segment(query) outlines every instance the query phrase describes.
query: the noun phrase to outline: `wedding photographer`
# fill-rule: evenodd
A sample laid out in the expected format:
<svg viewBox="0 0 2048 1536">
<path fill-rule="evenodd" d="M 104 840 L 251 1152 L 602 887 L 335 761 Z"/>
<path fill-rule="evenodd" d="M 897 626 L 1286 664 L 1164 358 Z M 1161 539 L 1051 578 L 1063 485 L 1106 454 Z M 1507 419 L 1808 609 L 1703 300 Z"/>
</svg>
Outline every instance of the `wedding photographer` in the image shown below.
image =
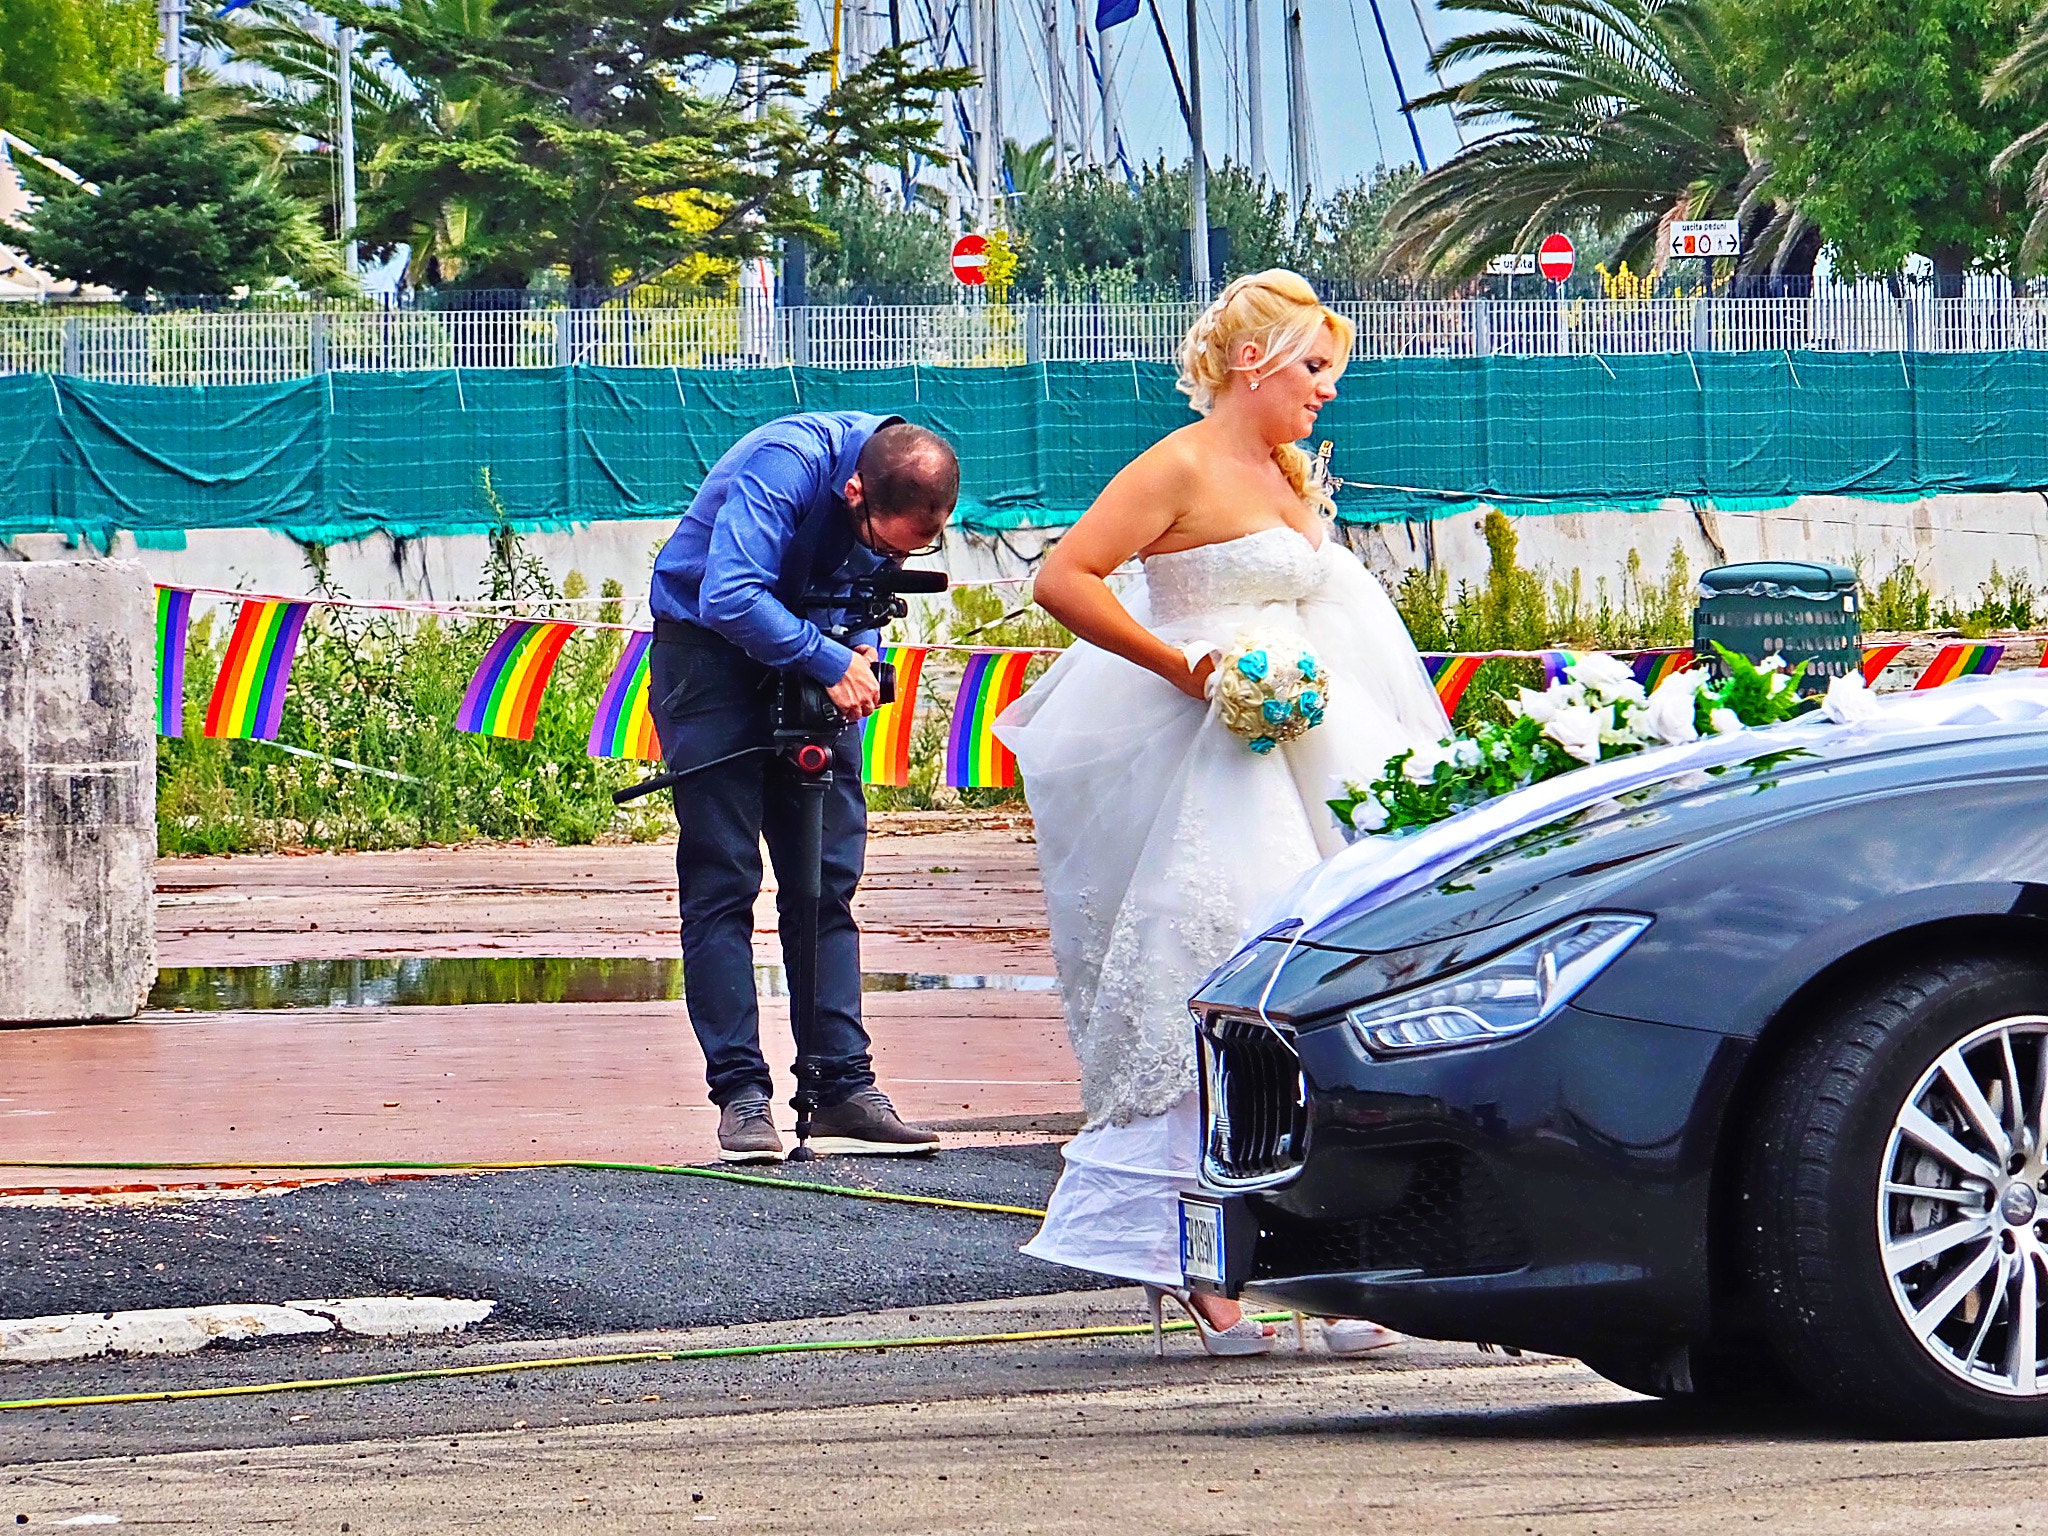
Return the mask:
<svg viewBox="0 0 2048 1536">
<path fill-rule="evenodd" d="M 918 1154 L 936 1149 L 938 1134 L 904 1123 L 876 1083 L 862 1017 L 859 936 L 850 908 L 865 862 L 866 806 L 859 768 L 859 723 L 883 702 L 874 630 L 832 638 L 855 582 L 936 550 L 959 493 L 959 460 L 944 438 L 895 417 L 841 411 L 787 416 L 747 434 L 718 461 L 656 560 L 650 602 L 655 624 L 650 666 L 653 713 L 668 769 L 687 776 L 674 789 L 686 1009 L 705 1056 L 709 1097 L 720 1107 L 719 1156 L 727 1162 L 774 1162 L 784 1155 L 771 1104 L 772 1076 L 761 1048 L 752 938 L 764 839 L 777 875 L 780 938 L 796 992 L 799 915 L 794 893 L 811 875 L 795 866 L 818 858 L 813 1038 L 797 1042 L 812 1068 L 809 1150 L 818 1154 Z M 820 846 L 807 848 L 798 771 L 761 749 L 772 734 L 771 703 L 777 674 L 800 676 L 822 688 L 845 722 L 831 743 Z"/>
</svg>

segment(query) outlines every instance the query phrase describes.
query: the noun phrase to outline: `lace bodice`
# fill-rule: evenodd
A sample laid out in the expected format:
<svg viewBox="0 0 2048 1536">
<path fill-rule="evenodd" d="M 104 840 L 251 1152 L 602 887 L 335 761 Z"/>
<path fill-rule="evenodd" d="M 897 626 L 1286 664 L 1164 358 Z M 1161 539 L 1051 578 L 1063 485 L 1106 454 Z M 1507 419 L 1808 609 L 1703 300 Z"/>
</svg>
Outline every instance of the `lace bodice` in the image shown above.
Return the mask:
<svg viewBox="0 0 2048 1536">
<path fill-rule="evenodd" d="M 1311 544 L 1298 530 L 1283 526 L 1261 530 L 1238 538 L 1147 558 L 1144 567 L 1151 620 L 1156 624 L 1169 624 L 1220 610 L 1280 602 L 1297 602 L 1314 595 L 1324 581 L 1326 547 Z"/>
</svg>

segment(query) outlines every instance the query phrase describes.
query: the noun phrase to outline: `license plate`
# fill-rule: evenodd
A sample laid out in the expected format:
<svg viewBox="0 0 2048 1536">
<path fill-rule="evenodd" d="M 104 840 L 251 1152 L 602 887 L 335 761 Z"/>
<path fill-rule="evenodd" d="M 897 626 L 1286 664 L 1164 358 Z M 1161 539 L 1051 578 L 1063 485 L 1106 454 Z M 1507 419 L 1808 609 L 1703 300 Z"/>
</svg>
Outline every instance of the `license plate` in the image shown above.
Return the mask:
<svg viewBox="0 0 2048 1536">
<path fill-rule="evenodd" d="M 1219 1287 L 1226 1283 L 1224 1209 L 1216 1202 L 1182 1195 L 1179 1206 L 1181 1255 L 1184 1278 L 1190 1284 L 1201 1283 Z"/>
</svg>

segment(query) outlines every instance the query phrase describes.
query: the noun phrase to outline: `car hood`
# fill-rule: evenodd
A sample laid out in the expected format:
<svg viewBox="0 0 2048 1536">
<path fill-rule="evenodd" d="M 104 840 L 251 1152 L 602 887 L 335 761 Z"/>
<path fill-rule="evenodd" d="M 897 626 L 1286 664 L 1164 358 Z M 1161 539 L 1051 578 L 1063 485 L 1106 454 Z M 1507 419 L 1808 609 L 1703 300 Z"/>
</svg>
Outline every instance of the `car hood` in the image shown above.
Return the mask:
<svg viewBox="0 0 2048 1536">
<path fill-rule="evenodd" d="M 1366 837 L 1311 871 L 1268 911 L 1253 941 L 1210 979 L 1252 971 L 1246 952 L 1269 942 L 1360 956 L 1424 949 L 1467 958 L 1476 933 L 1489 932 L 1488 951 L 1575 910 L 1620 897 L 1646 874 L 1721 836 L 1752 833 L 1768 821 L 1842 799 L 2048 766 L 2048 678 L 1980 679 L 1933 693 L 1895 697 L 1871 720 L 1846 725 L 1815 715 L 1781 726 L 1654 750 L 1575 771 L 1405 837 Z"/>
</svg>

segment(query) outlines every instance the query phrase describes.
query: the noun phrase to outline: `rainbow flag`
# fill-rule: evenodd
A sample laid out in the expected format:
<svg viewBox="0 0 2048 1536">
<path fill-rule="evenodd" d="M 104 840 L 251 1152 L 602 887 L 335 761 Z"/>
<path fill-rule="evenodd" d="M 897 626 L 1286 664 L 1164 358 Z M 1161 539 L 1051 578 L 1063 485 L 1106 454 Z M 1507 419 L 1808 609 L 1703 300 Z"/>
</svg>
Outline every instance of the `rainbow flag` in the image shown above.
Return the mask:
<svg viewBox="0 0 2048 1536">
<path fill-rule="evenodd" d="M 156 644 L 159 718 L 159 734 L 171 737 L 182 737 L 186 653 L 192 595 L 189 591 L 159 586 L 157 592 Z"/>
<path fill-rule="evenodd" d="M 1580 659 L 1580 653 L 1566 650 L 1548 650 L 1543 653 L 1544 679 L 1546 687 L 1567 681 L 1567 669 L 1577 664 Z"/>
<path fill-rule="evenodd" d="M 309 609 L 310 603 L 251 598 L 241 603 L 223 664 L 210 697 L 203 728 L 206 737 L 272 740 L 279 734 L 284 695 L 294 654 Z"/>
<path fill-rule="evenodd" d="M 650 710 L 650 632 L 638 631 L 631 634 L 601 696 L 589 736 L 588 755 L 594 758 L 631 758 L 656 762 L 664 758 Z"/>
<path fill-rule="evenodd" d="M 1423 656 L 1424 665 L 1447 715 L 1454 712 L 1461 698 L 1486 658 L 1474 655 L 1429 653 Z"/>
<path fill-rule="evenodd" d="M 1915 690 L 1928 689 L 1945 685 L 1962 676 L 1988 675 L 1993 672 L 2005 649 L 2002 644 L 1961 642 L 1944 644 L 1915 685 Z"/>
<path fill-rule="evenodd" d="M 470 682 L 454 722 L 459 730 L 525 741 L 532 738 L 540 703 L 561 650 L 578 626 L 566 621 L 512 620 L 491 647 Z"/>
<path fill-rule="evenodd" d="M 1025 670 L 1032 657 L 1029 652 L 976 652 L 969 656 L 954 708 L 945 758 L 944 783 L 950 787 L 1008 787 L 1015 783 L 1015 756 L 993 735 L 993 722 L 1023 691 Z"/>
<path fill-rule="evenodd" d="M 1866 687 L 1874 688 L 1880 676 L 1907 647 L 1903 642 L 1864 647 L 1861 674 Z"/>
<path fill-rule="evenodd" d="M 896 700 L 872 713 L 864 723 L 861 752 L 861 775 L 863 783 L 902 787 L 909 783 L 911 741 L 922 666 L 929 651 L 924 647 L 894 645 L 883 648 L 882 659 L 896 667 Z"/>
<path fill-rule="evenodd" d="M 1687 648 L 1639 652 L 1631 663 L 1632 674 L 1646 693 L 1653 693 L 1664 681 L 1691 666 L 1695 658 L 1694 650 Z"/>
</svg>

